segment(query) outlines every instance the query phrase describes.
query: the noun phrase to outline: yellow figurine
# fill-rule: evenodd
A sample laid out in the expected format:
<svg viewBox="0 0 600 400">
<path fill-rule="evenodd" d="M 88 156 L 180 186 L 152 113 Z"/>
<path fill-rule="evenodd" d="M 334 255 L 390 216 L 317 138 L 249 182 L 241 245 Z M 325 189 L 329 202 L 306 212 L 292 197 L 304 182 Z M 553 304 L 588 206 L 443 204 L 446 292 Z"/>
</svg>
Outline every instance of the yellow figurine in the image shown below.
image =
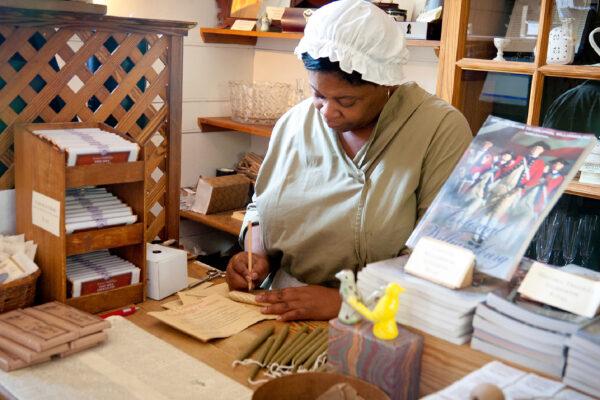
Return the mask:
<svg viewBox="0 0 600 400">
<path fill-rule="evenodd" d="M 351 296 L 346 302 L 367 319 L 374 323 L 373 330 L 373 334 L 378 338 L 384 340 L 394 340 L 398 335 L 398 330 L 395 318 L 399 305 L 399 296 L 404 290 L 401 286 L 396 283 L 390 283 L 386 288 L 384 294 L 377 303 L 372 311 L 359 301 L 355 296 Z"/>
</svg>

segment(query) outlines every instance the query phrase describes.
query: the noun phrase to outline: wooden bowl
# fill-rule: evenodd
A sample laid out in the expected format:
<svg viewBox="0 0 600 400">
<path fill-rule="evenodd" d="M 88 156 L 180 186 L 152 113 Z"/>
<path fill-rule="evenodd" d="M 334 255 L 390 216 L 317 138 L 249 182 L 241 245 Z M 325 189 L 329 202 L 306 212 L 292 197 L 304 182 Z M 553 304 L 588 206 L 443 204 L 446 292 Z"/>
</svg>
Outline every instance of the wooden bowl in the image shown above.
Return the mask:
<svg viewBox="0 0 600 400">
<path fill-rule="evenodd" d="M 367 382 L 354 377 L 339 374 L 320 372 L 310 372 L 290 375 L 274 379 L 259 387 L 254 393 L 252 399 L 255 400 L 313 400 L 325 392 L 332 386 L 339 383 L 347 383 L 353 387 L 362 398 L 370 400 L 389 400 L 389 397 L 379 388 Z"/>
</svg>

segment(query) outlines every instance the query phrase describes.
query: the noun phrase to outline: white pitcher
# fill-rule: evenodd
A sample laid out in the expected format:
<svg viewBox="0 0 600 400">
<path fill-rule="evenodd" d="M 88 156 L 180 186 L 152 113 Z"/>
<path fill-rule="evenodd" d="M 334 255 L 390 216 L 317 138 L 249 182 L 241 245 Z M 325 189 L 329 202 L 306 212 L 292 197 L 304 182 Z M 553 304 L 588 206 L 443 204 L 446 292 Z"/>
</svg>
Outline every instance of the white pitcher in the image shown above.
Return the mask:
<svg viewBox="0 0 600 400">
<path fill-rule="evenodd" d="M 598 27 L 596 28 L 590 32 L 588 39 L 589 39 L 590 44 L 596 53 L 600 56 L 600 46 L 595 42 L 594 38 L 594 34 L 598 32 L 600 32 L 600 27 Z M 600 66 L 600 64 L 593 64 L 599 66 Z"/>
</svg>

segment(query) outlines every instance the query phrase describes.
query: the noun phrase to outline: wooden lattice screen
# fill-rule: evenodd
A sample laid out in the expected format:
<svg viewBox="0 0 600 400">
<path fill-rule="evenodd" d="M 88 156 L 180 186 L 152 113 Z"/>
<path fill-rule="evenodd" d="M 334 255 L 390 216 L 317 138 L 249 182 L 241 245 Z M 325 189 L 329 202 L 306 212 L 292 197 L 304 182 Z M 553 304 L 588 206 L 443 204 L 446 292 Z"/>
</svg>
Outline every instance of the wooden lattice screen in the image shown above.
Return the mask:
<svg viewBox="0 0 600 400">
<path fill-rule="evenodd" d="M 145 147 L 147 184 L 145 199 L 146 219 L 146 239 L 151 240 L 158 236 L 164 239 L 178 237 L 181 134 L 181 86 L 183 38 L 194 24 L 190 23 L 114 17 L 62 12 L 37 12 L 0 7 L 0 189 L 14 188 L 14 168 L 13 125 L 22 122 L 48 122 L 93 121 L 103 122 L 133 137 L 140 145 Z"/>
</svg>

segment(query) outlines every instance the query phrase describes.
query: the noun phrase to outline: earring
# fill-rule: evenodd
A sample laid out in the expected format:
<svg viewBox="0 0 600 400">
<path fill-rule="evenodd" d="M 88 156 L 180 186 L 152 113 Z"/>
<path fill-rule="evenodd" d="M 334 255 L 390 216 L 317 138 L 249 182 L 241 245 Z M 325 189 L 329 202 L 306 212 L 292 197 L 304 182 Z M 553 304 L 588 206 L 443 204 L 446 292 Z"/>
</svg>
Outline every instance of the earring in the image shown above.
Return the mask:
<svg viewBox="0 0 600 400">
<path fill-rule="evenodd" d="M 389 100 L 391 94 L 391 90 L 392 89 L 388 88 L 387 93 L 387 99 Z"/>
</svg>

